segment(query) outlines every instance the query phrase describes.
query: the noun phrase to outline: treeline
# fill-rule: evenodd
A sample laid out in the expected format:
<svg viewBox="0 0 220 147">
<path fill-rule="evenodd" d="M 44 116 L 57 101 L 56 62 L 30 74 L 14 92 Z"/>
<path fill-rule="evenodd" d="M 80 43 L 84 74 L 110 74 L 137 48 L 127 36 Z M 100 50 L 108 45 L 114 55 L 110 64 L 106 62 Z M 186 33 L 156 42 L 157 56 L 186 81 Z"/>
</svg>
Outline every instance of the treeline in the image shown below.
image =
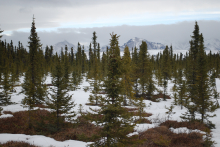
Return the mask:
<svg viewBox="0 0 220 147">
<path fill-rule="evenodd" d="M 140 116 L 144 106 L 143 99 L 156 101 L 156 94 L 159 92 L 163 93 L 163 99 L 167 100 L 167 88 L 169 80 L 174 83 L 173 90 L 174 105 L 178 105 L 186 107 L 188 111 L 181 117 L 189 121 L 199 121 L 211 124 L 208 118 L 212 117 L 209 112 L 214 112 L 219 106 L 217 98 L 219 98 L 216 87 L 215 78 L 219 78 L 220 72 L 220 57 L 219 53 L 211 53 L 206 54 L 205 49 L 203 36 L 199 31 L 199 27 L 196 21 L 195 26 L 190 42 L 190 50 L 185 54 L 174 54 L 172 46 L 166 48 L 155 56 L 149 54 L 146 42 L 143 42 L 139 48 L 132 48 L 130 53 L 128 46 L 124 48 L 124 55 L 120 55 L 118 36 L 111 33 L 110 48 L 107 47 L 105 52 L 100 53 L 100 45 L 97 41 L 97 34 L 94 32 L 90 43 L 88 56 L 84 51 L 84 47 L 78 43 L 76 54 L 73 51 L 73 47 L 69 50 L 67 46 L 58 53 L 53 53 L 53 46 L 47 46 L 44 53 L 36 31 L 34 19 L 33 19 L 28 45 L 28 52 L 19 41 L 16 47 L 11 40 L 10 44 L 5 41 L 1 41 L 0 48 L 0 83 L 1 87 L 0 98 L 0 105 L 7 105 L 11 103 L 10 96 L 21 77 L 24 76 L 24 81 L 21 92 L 25 95 L 22 103 L 28 106 L 30 112 L 37 104 L 43 104 L 54 110 L 57 117 L 56 124 L 58 131 L 60 128 L 60 118 L 61 114 L 65 114 L 67 119 L 75 115 L 75 112 L 70 112 L 71 108 L 75 105 L 71 99 L 71 95 L 68 95 L 68 91 L 73 91 L 80 85 L 84 76 L 90 82 L 92 93 L 89 98 L 90 105 L 99 105 L 102 109 L 97 113 L 107 116 L 98 121 L 101 124 L 106 123 L 102 132 L 103 136 L 107 136 L 106 145 L 109 146 L 114 142 L 125 144 L 125 140 L 115 140 L 112 138 L 123 138 L 127 139 L 126 134 L 135 126 L 128 123 L 131 116 L 125 115 L 125 109 L 121 106 L 131 105 L 135 105 L 139 108 Z M 52 83 L 47 86 L 44 82 L 49 74 L 52 78 Z M 157 89 L 157 85 L 164 88 L 162 92 Z M 95 145 L 103 145 L 100 139 Z M 116 120 L 120 116 L 125 122 Z M 29 126 L 31 129 L 31 115 L 30 113 Z M 117 128 L 117 132 L 113 132 L 112 128 Z M 102 97 L 101 94 L 105 93 L 107 97 Z M 49 90 L 48 86 L 55 87 Z M 196 117 L 197 113 L 201 118 Z M 49 91 L 51 96 L 47 96 Z"/>
</svg>

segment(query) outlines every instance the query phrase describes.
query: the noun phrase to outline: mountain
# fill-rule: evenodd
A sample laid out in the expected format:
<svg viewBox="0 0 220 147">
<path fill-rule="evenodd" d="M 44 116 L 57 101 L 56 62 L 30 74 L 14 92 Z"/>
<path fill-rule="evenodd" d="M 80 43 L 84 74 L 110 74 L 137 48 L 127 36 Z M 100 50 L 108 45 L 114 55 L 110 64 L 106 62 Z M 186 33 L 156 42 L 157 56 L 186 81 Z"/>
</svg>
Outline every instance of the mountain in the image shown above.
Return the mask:
<svg viewBox="0 0 220 147">
<path fill-rule="evenodd" d="M 206 40 L 205 39 L 204 44 L 206 48 L 206 49 L 211 50 L 219 50 L 220 52 L 220 40 L 218 39 L 208 39 L 210 40 Z"/>
<path fill-rule="evenodd" d="M 218 39 L 206 39 L 208 40 L 204 40 L 204 42 L 205 50 L 218 51 L 220 51 L 220 40 Z M 190 46 L 189 41 L 184 41 L 186 42 L 174 42 L 170 43 L 166 42 L 163 42 L 163 44 L 166 44 L 170 46 L 172 43 L 173 50 L 189 50 Z"/>
<path fill-rule="evenodd" d="M 140 38 L 136 37 L 132 39 L 131 39 L 123 45 L 120 48 L 121 51 L 123 51 L 126 45 L 128 46 L 130 50 L 135 47 L 139 48 L 143 40 L 144 41 L 146 42 L 148 46 L 148 50 L 152 50 L 165 49 L 165 48 L 167 44 L 170 48 L 171 44 L 174 50 L 189 50 L 190 46 L 189 41 L 181 42 L 174 42 L 170 43 L 163 41 L 162 42 L 164 43 L 161 43 L 151 42 L 145 39 Z M 207 39 L 209 40 L 205 40 L 204 43 L 205 49 L 207 50 L 218 51 L 216 50 L 220 51 L 220 40 L 218 39 Z"/>
<path fill-rule="evenodd" d="M 148 50 L 161 50 L 165 49 L 166 45 L 167 45 L 170 47 L 172 44 L 173 50 L 189 50 L 190 46 L 189 41 L 181 42 L 172 42 L 160 41 L 163 43 L 159 43 L 148 41 L 148 40 L 136 37 L 127 41 L 124 45 L 120 46 L 120 49 L 122 52 L 127 44 L 128 48 L 129 46 L 130 52 L 132 48 L 137 47 L 139 50 L 141 43 L 142 45 L 142 41 L 144 41 L 146 42 L 148 46 Z M 65 49 L 65 45 L 67 45 L 69 53 L 72 46 L 75 54 L 77 51 L 77 47 L 74 45 L 65 40 L 65 41 L 57 43 L 53 46 L 54 48 L 54 53 L 56 53 L 60 54 L 61 50 L 62 47 L 64 52 Z M 206 50 L 219 51 L 220 51 L 220 40 L 218 39 L 209 39 L 204 41 L 204 45 Z M 110 47 L 109 45 L 103 45 L 105 46 L 101 46 L 100 52 L 102 53 L 103 51 L 105 52 L 107 46 Z M 89 46 L 84 46 L 84 48 L 85 52 L 89 52 Z"/>
<path fill-rule="evenodd" d="M 129 40 L 128 42 L 124 43 L 125 44 L 121 46 L 120 49 L 123 50 L 127 44 L 127 46 L 128 46 L 130 50 L 135 47 L 139 49 L 139 48 L 142 43 L 142 41 L 145 41 L 147 43 L 148 47 L 149 50 L 156 49 L 156 50 L 159 49 L 165 49 L 166 46 L 164 44 L 153 42 L 148 41 L 148 40 L 136 37 L 134 38 Z"/>
<path fill-rule="evenodd" d="M 73 51 L 76 52 L 77 51 L 75 45 L 72 44 L 65 40 L 62 42 L 56 43 L 53 47 L 54 51 L 52 52 L 56 53 L 56 51 L 59 55 L 61 53 L 61 49 L 62 47 L 64 52 L 65 51 L 65 47 L 67 44 L 68 50 L 68 52 L 70 52 L 72 47 L 73 47 Z"/>
</svg>

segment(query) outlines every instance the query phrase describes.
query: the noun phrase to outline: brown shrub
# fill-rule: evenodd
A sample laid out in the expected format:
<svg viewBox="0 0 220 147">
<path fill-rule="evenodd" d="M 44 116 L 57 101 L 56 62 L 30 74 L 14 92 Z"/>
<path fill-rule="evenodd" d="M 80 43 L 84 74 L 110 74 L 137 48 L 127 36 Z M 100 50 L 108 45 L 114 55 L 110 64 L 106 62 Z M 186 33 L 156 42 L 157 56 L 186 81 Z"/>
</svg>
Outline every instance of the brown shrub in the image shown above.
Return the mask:
<svg viewBox="0 0 220 147">
<path fill-rule="evenodd" d="M 161 127 L 152 128 L 147 130 L 147 131 L 140 133 L 139 138 L 139 139 L 143 139 L 147 140 L 143 142 L 139 147 L 179 147 L 200 147 L 204 146 L 202 144 L 203 141 L 202 138 L 202 134 L 193 132 L 194 133 L 186 134 L 187 133 L 176 134 L 170 131 L 168 127 L 166 126 L 159 126 Z"/>
<path fill-rule="evenodd" d="M 206 125 L 200 122 L 195 121 L 193 122 L 180 122 L 169 120 L 166 121 L 160 124 L 160 126 L 167 126 L 169 128 L 173 127 L 174 128 L 187 127 L 189 129 L 193 129 L 193 130 L 197 129 L 205 132 L 207 129 L 210 131 Z"/>
<path fill-rule="evenodd" d="M 26 125 L 27 119 L 24 111 L 20 111 L 22 112 L 17 112 L 13 114 L 14 116 L 15 117 L 1 118 L 0 121 L 0 133 L 11 133 L 16 134 L 21 133 L 19 134 L 24 134 L 27 126 Z"/>
<path fill-rule="evenodd" d="M 4 114 L 14 114 L 10 111 L 3 111 Z"/>
<path fill-rule="evenodd" d="M 27 111 L 23 111 L 12 113 L 14 117 L 2 118 L 0 120 L 0 133 L 24 134 L 35 135 L 43 135 L 54 138 L 56 140 L 62 141 L 71 139 L 75 139 L 85 141 L 93 141 L 98 138 L 97 137 L 99 133 L 100 129 L 100 128 L 90 123 L 84 119 L 83 118 L 79 118 L 77 123 L 73 124 L 69 122 L 64 122 L 64 118 L 63 120 L 60 131 L 56 129 L 56 123 L 55 119 L 56 117 L 55 113 L 52 113 L 46 110 L 35 110 L 30 112 L 32 117 L 31 117 L 33 125 L 34 126 L 30 129 L 28 126 L 28 117 L 29 112 Z"/>
<path fill-rule="evenodd" d="M 93 125 L 83 125 L 85 126 L 81 126 L 72 128 L 65 129 L 65 132 L 64 130 L 56 133 L 50 136 L 50 137 L 54 138 L 54 139 L 59 141 L 72 140 L 77 140 L 89 142 L 94 141 L 100 137 L 99 134 L 100 134 L 99 131 L 100 133 L 100 128 L 97 127 Z"/>
<path fill-rule="evenodd" d="M 138 123 L 146 123 L 151 124 L 153 123 L 149 120 L 145 118 L 141 118 L 143 119 L 138 119 L 133 122 Z"/>
<path fill-rule="evenodd" d="M 137 111 L 139 109 L 137 108 L 124 108 L 129 112 Z"/>
<path fill-rule="evenodd" d="M 34 130 L 38 124 L 37 123 L 45 120 L 43 119 L 52 115 L 51 114 L 49 111 L 43 110 L 35 110 L 33 111 L 21 111 L 13 113 L 12 114 L 14 117 L 1 118 L 0 121 L 0 133 L 5 133 L 22 134 L 28 134 L 33 135 L 31 134 L 36 134 L 36 130 Z M 33 125 L 33 127 L 31 130 L 29 127 L 29 120 L 28 122 L 29 117 L 29 113 L 31 113 L 30 118 Z"/>
<path fill-rule="evenodd" d="M 152 96 L 152 100 L 155 100 L 159 98 L 163 98 L 164 96 L 164 94 L 160 92 L 159 94 L 155 95 Z M 172 98 L 168 95 L 165 95 L 166 100 L 167 99 L 171 99 Z"/>
<path fill-rule="evenodd" d="M 153 115 L 151 113 L 147 113 L 145 112 L 141 114 L 142 117 L 148 117 Z M 139 116 L 139 114 L 140 116 L 139 112 L 132 112 L 130 113 L 134 116 Z"/>
</svg>

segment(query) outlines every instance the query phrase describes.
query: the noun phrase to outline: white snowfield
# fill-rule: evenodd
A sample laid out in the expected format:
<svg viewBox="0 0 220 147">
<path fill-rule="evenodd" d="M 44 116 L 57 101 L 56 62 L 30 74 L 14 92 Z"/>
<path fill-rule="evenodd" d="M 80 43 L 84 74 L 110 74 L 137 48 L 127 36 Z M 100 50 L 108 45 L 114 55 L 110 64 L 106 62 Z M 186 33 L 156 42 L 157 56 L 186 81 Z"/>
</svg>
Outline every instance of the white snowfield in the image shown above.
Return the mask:
<svg viewBox="0 0 220 147">
<path fill-rule="evenodd" d="M 57 141 L 52 138 L 39 135 L 12 134 L 2 133 L 0 136 L 0 143 L 4 143 L 8 141 L 22 141 L 39 146 L 46 147 L 84 147 L 92 142 L 85 142 L 74 140 L 61 141 Z M 147 118 L 152 121 L 152 124 L 137 124 L 135 127 L 135 132 L 128 135 L 134 135 L 147 130 L 147 129 L 157 127 L 161 123 L 168 119 L 166 112 L 169 111 L 164 107 L 170 107 L 174 99 L 168 99 L 167 101 L 153 102 L 148 100 L 144 100 L 146 106 L 145 111 L 153 115 Z M 79 108 L 79 104 L 83 104 L 83 111 L 90 111 L 88 107 L 92 107 L 94 109 L 100 108 L 96 106 L 91 106 L 85 105 L 88 101 L 89 95 L 91 94 L 90 91 L 84 92 L 83 88 L 86 86 L 89 86 L 89 83 L 84 80 L 80 86 L 80 89 L 68 93 L 73 94 L 73 99 L 77 105 L 74 108 L 75 112 L 78 112 Z M 22 87 L 16 87 L 16 93 L 13 94 L 11 100 L 17 103 L 12 105 L 6 106 L 2 106 L 3 111 L 10 111 L 14 112 L 26 110 L 28 109 L 23 107 L 21 104 L 22 99 L 24 98 L 24 94 L 17 95 L 20 91 Z M 213 140 L 217 143 L 215 146 L 220 147 L 220 109 L 218 109 L 214 112 L 217 116 L 209 119 L 216 125 L 216 129 L 212 129 Z M 181 121 L 180 115 L 186 112 L 186 109 L 184 108 L 181 110 L 180 106 L 175 106 L 173 112 L 177 112 L 171 116 L 169 120 L 174 120 Z M 197 130 L 190 130 L 186 128 L 179 128 L 175 129 L 173 128 L 169 128 L 175 133 L 188 133 L 194 131 L 204 133 L 204 132 Z M 174 84 L 169 81 L 168 88 L 168 94 L 172 96 L 172 91 L 171 89 Z M 218 92 L 220 92 L 220 80 L 216 78 L 217 88 Z M 3 114 L 0 118 L 7 117 L 14 117 L 9 114 Z M 45 83 L 51 83 L 51 77 L 47 77 Z M 200 117 L 199 115 L 196 117 Z"/>
<path fill-rule="evenodd" d="M 32 144 L 30 145 L 35 145 L 45 147 L 84 147 L 90 143 L 82 142 L 83 141 L 70 140 L 62 141 L 64 142 L 54 140 L 53 138 L 47 137 L 40 135 L 33 135 L 15 134 L 0 134 L 0 142 L 4 143 L 10 140 L 17 141 L 22 141 Z"/>
</svg>

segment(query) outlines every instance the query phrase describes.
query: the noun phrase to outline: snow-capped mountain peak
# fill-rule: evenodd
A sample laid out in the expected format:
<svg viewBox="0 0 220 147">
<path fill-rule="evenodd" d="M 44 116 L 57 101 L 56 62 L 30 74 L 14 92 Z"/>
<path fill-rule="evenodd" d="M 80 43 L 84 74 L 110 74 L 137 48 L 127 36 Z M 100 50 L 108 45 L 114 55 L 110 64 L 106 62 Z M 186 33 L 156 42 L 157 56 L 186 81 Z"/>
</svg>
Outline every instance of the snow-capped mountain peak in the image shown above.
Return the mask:
<svg viewBox="0 0 220 147">
<path fill-rule="evenodd" d="M 128 46 L 130 50 L 135 47 L 139 49 L 139 48 L 142 43 L 142 41 L 145 41 L 147 43 L 148 47 L 148 49 L 164 49 L 165 47 L 166 46 L 160 43 L 152 42 L 151 42 L 145 39 L 140 38 L 136 37 L 135 37 L 131 39 L 119 48 L 124 49 L 126 45 L 127 46 Z"/>
<path fill-rule="evenodd" d="M 66 44 L 68 48 L 68 50 L 70 53 L 72 46 L 75 53 L 76 51 L 75 45 L 72 44 L 65 40 L 64 41 L 56 43 L 53 47 L 54 47 L 54 53 L 57 52 L 59 54 L 61 52 L 61 48 L 63 48 L 63 52 L 64 51 Z"/>
</svg>

